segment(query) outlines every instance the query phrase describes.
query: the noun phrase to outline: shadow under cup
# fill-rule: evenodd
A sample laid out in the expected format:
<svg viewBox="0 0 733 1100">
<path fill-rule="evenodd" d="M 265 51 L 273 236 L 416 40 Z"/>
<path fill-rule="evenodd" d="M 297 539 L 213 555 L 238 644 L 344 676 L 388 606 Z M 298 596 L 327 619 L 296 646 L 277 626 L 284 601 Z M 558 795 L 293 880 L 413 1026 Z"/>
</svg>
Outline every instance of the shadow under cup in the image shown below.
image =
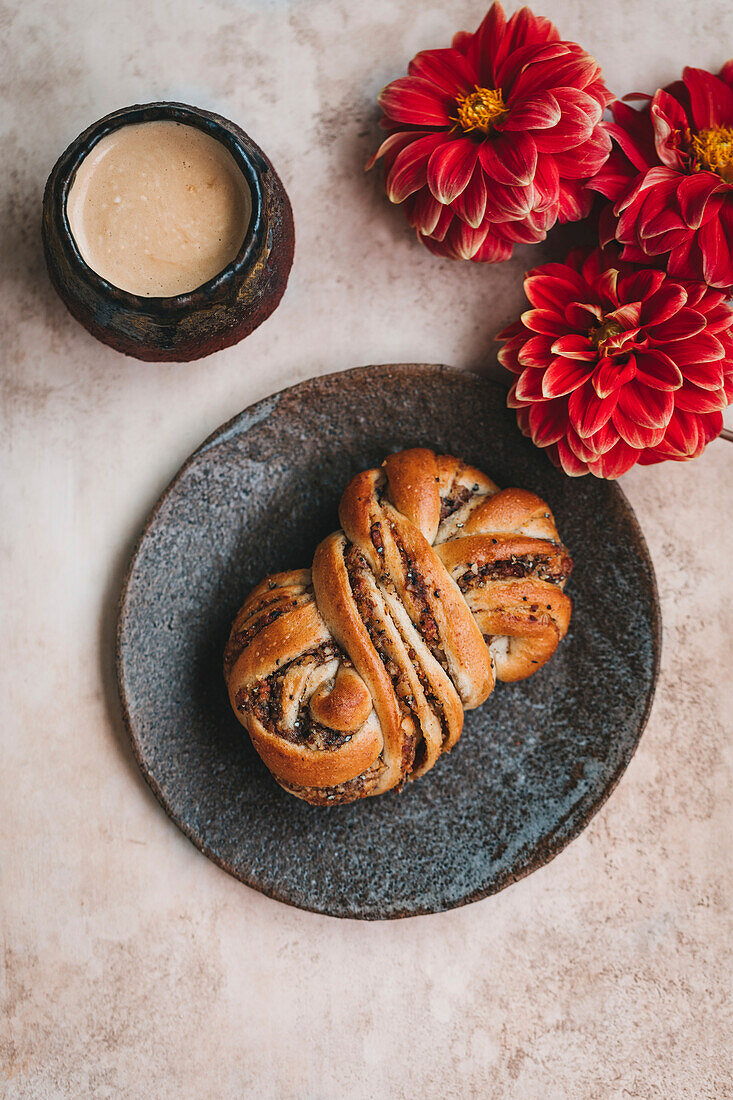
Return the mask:
<svg viewBox="0 0 733 1100">
<path fill-rule="evenodd" d="M 241 128 L 221 116 L 179 103 L 155 103 L 121 109 L 94 123 L 69 146 L 56 163 L 47 181 L 43 203 L 43 238 L 45 258 L 52 283 L 72 315 L 97 339 L 121 352 L 146 361 L 186 361 L 200 358 L 240 341 L 261 324 L 276 308 L 286 287 L 294 253 L 294 228 L 291 206 L 283 185 L 268 158 Z M 68 197 L 80 165 L 101 140 L 122 126 L 153 121 L 172 121 L 197 128 L 223 144 L 242 173 L 251 196 L 251 218 L 241 247 L 235 258 L 214 277 L 190 292 L 166 297 L 147 297 L 125 291 L 106 280 L 87 264 L 72 233 L 67 212 Z"/>
</svg>

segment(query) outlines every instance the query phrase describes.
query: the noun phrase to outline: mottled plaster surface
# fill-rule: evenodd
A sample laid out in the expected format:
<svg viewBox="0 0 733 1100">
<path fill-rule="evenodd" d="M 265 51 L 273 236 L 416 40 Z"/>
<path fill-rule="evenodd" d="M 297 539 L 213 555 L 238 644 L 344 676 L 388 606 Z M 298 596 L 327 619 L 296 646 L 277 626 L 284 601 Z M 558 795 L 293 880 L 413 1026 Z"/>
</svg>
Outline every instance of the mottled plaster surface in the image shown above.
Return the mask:
<svg viewBox="0 0 733 1100">
<path fill-rule="evenodd" d="M 438 261 L 421 250 L 361 167 L 376 140 L 374 94 L 418 48 L 443 44 L 455 26 L 472 27 L 483 12 L 463 0 L 450 6 L 390 0 L 358 4 L 329 0 L 71 1 L 30 0 L 0 8 L 2 339 L 2 767 L 0 771 L 0 1094 L 9 1098 L 146 1097 L 505 1097 L 520 1100 L 731 1097 L 731 678 L 733 447 L 719 441 L 695 464 L 631 471 L 622 482 L 645 532 L 657 571 L 664 621 L 663 670 L 649 728 L 621 785 L 584 834 L 550 865 L 498 896 L 453 913 L 385 924 L 341 922 L 289 909 L 240 886 L 198 854 L 159 809 L 133 764 L 118 716 L 112 662 L 115 602 L 126 560 L 144 515 L 180 462 L 216 425 L 252 401 L 307 376 L 365 362 L 442 361 L 491 375 L 497 371 L 490 337 L 522 307 L 521 271 L 562 251 L 573 229 L 495 269 Z M 242 124 L 271 156 L 294 201 L 297 242 L 291 285 L 278 312 L 242 345 L 190 366 L 151 366 L 128 361 L 97 344 L 68 316 L 45 279 L 39 241 L 40 199 L 46 175 L 63 146 L 90 121 L 123 103 L 175 97 L 220 111 Z M 725 0 L 689 3 L 549 0 L 538 7 L 599 57 L 614 90 L 653 88 L 690 63 L 716 68 L 724 59 Z"/>
</svg>

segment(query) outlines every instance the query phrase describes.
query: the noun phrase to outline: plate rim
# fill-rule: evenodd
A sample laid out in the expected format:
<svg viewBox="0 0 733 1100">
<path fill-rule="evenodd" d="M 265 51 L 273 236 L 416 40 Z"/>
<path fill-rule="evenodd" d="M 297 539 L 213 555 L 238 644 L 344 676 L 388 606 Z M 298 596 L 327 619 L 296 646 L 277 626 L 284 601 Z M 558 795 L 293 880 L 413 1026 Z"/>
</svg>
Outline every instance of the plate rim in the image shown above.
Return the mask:
<svg viewBox="0 0 733 1100">
<path fill-rule="evenodd" d="M 604 480 L 625 507 L 632 530 L 641 548 L 649 573 L 651 597 L 652 670 L 645 706 L 630 748 L 622 754 L 620 761 L 601 793 L 562 840 L 552 839 L 538 846 L 528 863 L 515 874 L 507 874 L 500 883 L 478 887 L 459 899 L 438 905 L 419 904 L 386 913 L 373 910 L 362 912 L 334 912 L 332 908 L 297 901 L 231 866 L 200 838 L 167 802 L 160 785 L 145 760 L 134 731 L 125 688 L 123 640 L 130 582 L 144 542 L 167 498 L 199 457 L 228 435 L 245 416 L 256 417 L 256 413 L 281 396 L 328 379 L 359 374 L 394 372 L 436 374 L 463 378 L 469 376 L 494 389 L 507 392 L 502 383 L 465 369 L 438 363 L 399 363 L 362 365 L 308 377 L 258 399 L 215 428 L 187 457 L 161 492 L 147 515 L 131 552 L 116 605 L 117 616 L 114 651 L 117 686 L 123 721 L 136 762 L 147 784 L 167 816 L 197 849 L 220 869 L 244 885 L 273 900 L 303 911 L 340 920 L 375 921 L 396 920 L 449 912 L 497 894 L 548 864 L 580 835 L 606 803 L 631 763 L 646 727 L 656 694 L 660 668 L 663 638 L 660 601 L 655 569 L 648 545 L 634 510 L 617 480 Z"/>
</svg>

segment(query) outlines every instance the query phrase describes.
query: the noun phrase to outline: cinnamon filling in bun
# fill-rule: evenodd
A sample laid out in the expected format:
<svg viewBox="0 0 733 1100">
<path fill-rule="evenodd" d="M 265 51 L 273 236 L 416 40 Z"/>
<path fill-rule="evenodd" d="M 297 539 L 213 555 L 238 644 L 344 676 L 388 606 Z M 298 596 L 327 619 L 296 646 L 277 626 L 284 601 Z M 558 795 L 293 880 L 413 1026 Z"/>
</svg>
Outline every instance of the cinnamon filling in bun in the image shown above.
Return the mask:
<svg viewBox="0 0 733 1100">
<path fill-rule="evenodd" d="M 432 611 L 428 596 L 428 587 L 417 564 L 411 560 L 395 528 L 391 524 L 391 531 L 393 539 L 402 559 L 405 573 L 404 580 L 404 585 L 418 607 L 419 611 L 419 617 L 418 628 L 423 638 L 433 654 L 443 667 L 446 667 L 446 660 L 440 641 L 440 635 L 437 623 Z"/>
<path fill-rule="evenodd" d="M 568 557 L 552 558 L 548 556 L 526 557 L 517 557 L 513 555 L 509 558 L 497 561 L 479 567 L 475 565 L 469 567 L 458 580 L 458 585 L 462 592 L 467 592 L 470 588 L 481 587 L 488 581 L 526 578 L 531 575 L 537 579 L 559 585 L 565 581 L 572 568 L 572 562 Z"/>
<path fill-rule="evenodd" d="M 375 604 L 373 587 L 374 579 L 366 559 L 355 546 L 349 545 L 344 557 L 350 585 L 358 611 L 375 649 L 392 683 L 398 703 L 403 714 L 413 717 L 415 704 L 410 685 L 401 667 L 390 652 L 390 641 L 384 624 L 386 620 L 395 627 L 385 607 L 378 610 Z M 404 740 L 403 753 L 408 771 L 415 753 L 415 736 L 408 737 Z"/>
<path fill-rule="evenodd" d="M 466 486 L 460 486 L 456 489 L 451 489 L 450 494 L 441 499 L 440 512 L 439 518 L 441 523 L 452 514 L 465 504 L 478 489 L 478 485 L 476 485 L 474 490 Z"/>
<path fill-rule="evenodd" d="M 341 803 L 353 801 L 368 795 L 379 779 L 380 774 L 384 768 L 383 762 L 380 758 L 368 769 L 360 775 L 341 784 L 329 787 L 303 787 L 296 784 L 278 780 L 281 786 L 288 791 L 301 797 L 307 796 L 307 801 L 315 805 L 337 805 Z"/>
<path fill-rule="evenodd" d="M 241 711 L 253 714 L 265 728 L 292 743 L 306 745 L 311 748 L 330 750 L 340 747 L 351 739 L 351 735 L 322 725 L 313 719 L 308 705 L 309 699 L 307 693 L 302 696 L 297 717 L 293 725 L 289 726 L 283 721 L 282 704 L 285 675 L 299 665 L 308 664 L 316 668 L 339 656 L 343 664 L 351 665 L 332 643 L 325 643 L 316 649 L 304 654 L 287 668 L 257 682 L 250 690 L 240 689 L 235 698 L 235 704 Z"/>
</svg>

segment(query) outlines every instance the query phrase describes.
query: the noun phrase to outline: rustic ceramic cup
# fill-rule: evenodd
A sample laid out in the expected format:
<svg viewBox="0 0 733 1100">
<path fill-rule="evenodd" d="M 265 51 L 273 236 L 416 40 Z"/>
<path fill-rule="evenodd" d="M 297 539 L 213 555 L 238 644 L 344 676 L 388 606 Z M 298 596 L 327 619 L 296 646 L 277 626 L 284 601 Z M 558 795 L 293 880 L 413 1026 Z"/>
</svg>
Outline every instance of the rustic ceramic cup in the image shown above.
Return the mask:
<svg viewBox="0 0 733 1100">
<path fill-rule="evenodd" d="M 46 262 L 53 285 L 73 316 L 96 338 L 123 353 L 148 361 L 186 361 L 196 359 L 238 342 L 260 325 L 278 305 L 286 286 L 294 252 L 294 226 L 290 203 L 281 181 L 265 154 L 239 127 L 222 117 L 187 105 L 175 103 L 155 103 L 124 108 L 102 118 L 82 133 L 59 158 L 47 181 L 43 205 L 43 237 Z M 70 228 L 65 205 L 79 164 L 105 135 L 126 124 L 169 119 L 201 129 L 226 147 L 241 170 L 252 195 L 252 216 L 243 244 L 234 260 L 212 279 L 188 293 L 167 297 L 142 297 L 116 287 L 98 275 L 83 259 Z"/>
</svg>

